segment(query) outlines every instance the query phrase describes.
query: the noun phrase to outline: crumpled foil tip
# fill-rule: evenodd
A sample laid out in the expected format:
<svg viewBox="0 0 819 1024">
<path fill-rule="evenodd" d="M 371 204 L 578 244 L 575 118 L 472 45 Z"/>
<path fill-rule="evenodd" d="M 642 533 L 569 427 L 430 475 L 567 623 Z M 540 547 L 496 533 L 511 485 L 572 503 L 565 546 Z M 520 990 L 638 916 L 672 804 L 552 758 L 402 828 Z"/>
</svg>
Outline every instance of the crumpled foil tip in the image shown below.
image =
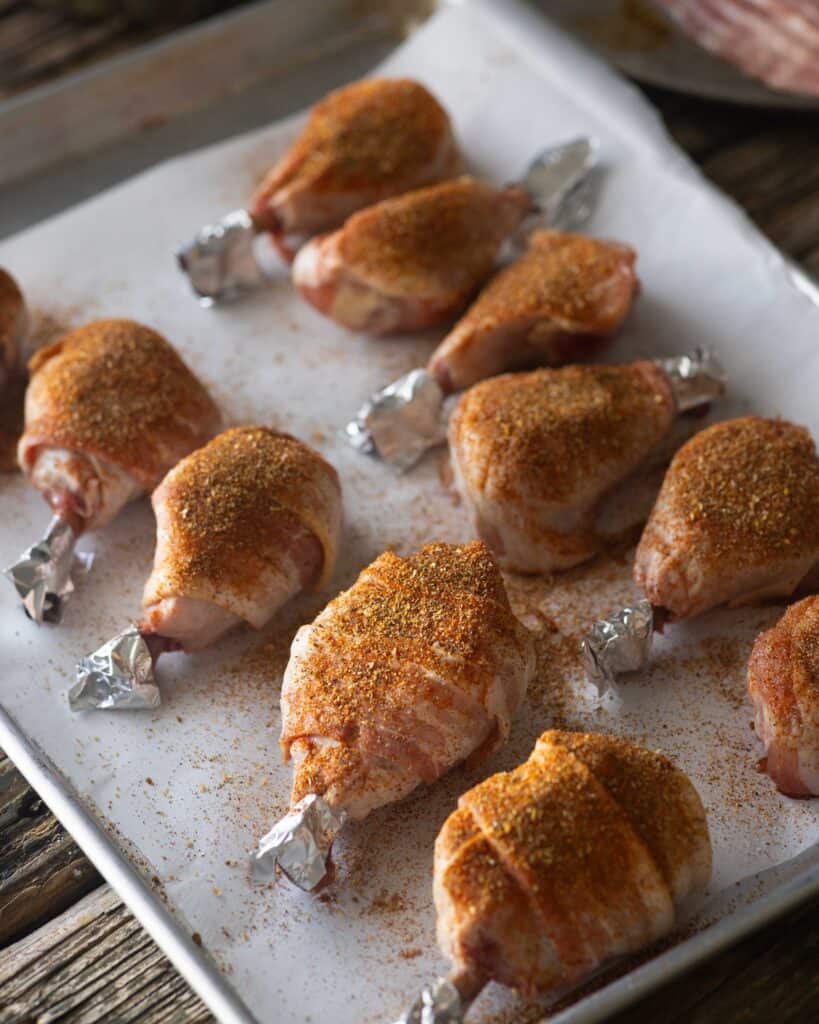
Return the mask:
<svg viewBox="0 0 819 1024">
<path fill-rule="evenodd" d="M 594 137 L 579 137 L 567 142 L 548 147 L 535 157 L 522 177 L 520 183 L 530 194 L 538 207 L 538 219 L 551 227 L 566 230 L 579 228 L 590 216 L 596 203 L 596 185 L 594 172 L 598 165 L 599 145 Z"/>
<path fill-rule="evenodd" d="M 618 674 L 636 671 L 644 667 L 649 658 L 653 639 L 654 615 L 652 606 L 647 599 L 642 599 L 633 605 L 624 607 L 606 619 L 596 621 L 590 633 L 582 642 L 582 656 L 589 680 L 596 685 L 601 695 L 615 686 L 615 679 Z"/>
<path fill-rule="evenodd" d="M 46 622 L 59 623 L 66 603 L 75 590 L 71 575 L 72 569 L 89 570 L 93 562 L 93 554 L 74 552 L 77 538 L 68 522 L 55 516 L 51 521 L 44 538 L 24 551 L 15 563 L 3 570 L 14 586 L 29 618 L 38 623 Z"/>
<path fill-rule="evenodd" d="M 79 662 L 76 671 L 76 681 L 67 693 L 69 706 L 72 711 L 87 710 L 131 710 L 154 709 L 161 704 L 161 695 L 155 680 L 153 658 L 147 643 L 136 625 L 132 625 Z"/>
<path fill-rule="evenodd" d="M 335 811 L 320 795 L 308 794 L 261 839 L 257 850 L 250 858 L 251 881 L 261 885 L 275 879 L 277 866 L 297 886 L 306 891 L 314 890 L 327 873 L 329 854 L 333 842 L 343 826 L 346 816 L 343 811 Z"/>
<path fill-rule="evenodd" d="M 255 242 L 258 231 L 248 210 L 235 210 L 215 223 L 203 226 L 192 241 L 180 247 L 176 254 L 178 265 L 187 276 L 194 291 L 203 306 L 212 306 L 215 302 L 233 299 L 242 293 L 258 286 L 265 276 L 255 256 Z"/>
<path fill-rule="evenodd" d="M 681 356 L 657 360 L 657 364 L 664 370 L 670 381 L 678 411 L 682 412 L 702 406 L 720 397 L 725 393 L 727 381 L 727 372 L 713 350 L 705 347 L 697 347 L 690 352 Z"/>
<path fill-rule="evenodd" d="M 345 428 L 346 439 L 363 454 L 376 455 L 403 471 L 409 469 L 431 448 L 443 443 L 446 438 L 446 424 L 444 414 L 444 394 L 437 380 L 425 369 L 417 368 L 410 371 L 373 395 L 359 410 L 355 417 Z"/>
<path fill-rule="evenodd" d="M 395 1024 L 462 1024 L 465 1010 L 458 988 L 449 979 L 437 979 L 433 984 L 425 986 L 417 999 Z"/>
</svg>

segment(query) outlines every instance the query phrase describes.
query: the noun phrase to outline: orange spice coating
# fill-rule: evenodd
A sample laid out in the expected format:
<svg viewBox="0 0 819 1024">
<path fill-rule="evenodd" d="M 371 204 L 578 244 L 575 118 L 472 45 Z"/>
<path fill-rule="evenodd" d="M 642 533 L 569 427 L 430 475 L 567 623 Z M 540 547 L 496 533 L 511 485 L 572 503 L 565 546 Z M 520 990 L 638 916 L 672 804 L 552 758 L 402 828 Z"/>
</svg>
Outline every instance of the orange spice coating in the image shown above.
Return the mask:
<svg viewBox="0 0 819 1024">
<path fill-rule="evenodd" d="M 386 801 L 376 792 L 382 784 L 404 786 L 406 793 L 421 781 L 430 782 L 477 748 L 484 754 L 504 740 L 531 671 L 531 640 L 512 612 L 501 575 L 485 544 L 476 541 L 468 545 L 430 544 L 406 559 L 387 551 L 362 573 L 354 586 L 331 602 L 322 614 L 295 639 L 283 690 L 282 748 L 287 758 L 292 744 L 317 736 L 342 745 L 313 750 L 297 771 L 293 801 L 308 791 L 324 793 L 331 785 L 339 792 L 370 786 L 373 806 Z M 354 799 L 366 803 L 370 797 L 357 791 Z"/>
<path fill-rule="evenodd" d="M 775 596 L 788 596 L 819 561 L 819 459 L 809 431 L 790 422 L 749 416 L 720 423 L 698 433 L 679 450 L 671 463 L 635 556 L 635 579 L 651 601 L 681 619 L 720 604 L 747 602 Z"/>
<path fill-rule="evenodd" d="M 371 202 L 438 177 L 434 172 L 439 151 L 450 134 L 449 118 L 446 112 L 428 90 L 414 80 L 373 78 L 354 83 L 331 93 L 314 106 L 304 130 L 286 155 L 270 172 L 258 187 L 252 202 L 253 213 L 264 226 L 275 212 L 268 209 L 268 203 L 275 193 L 296 181 L 320 200 L 323 194 L 341 194 L 363 189 Z M 451 173 L 453 165 L 451 161 L 437 170 Z"/>
<path fill-rule="evenodd" d="M 608 285 L 613 277 L 627 276 L 631 291 L 635 286 L 633 268 L 635 252 L 627 246 L 554 230 L 540 230 L 533 233 L 525 252 L 489 282 L 466 315 L 480 321 L 502 321 L 512 315 L 519 317 L 536 314 L 579 331 L 585 327 L 597 334 L 606 334 L 616 330 L 628 305 L 619 305 L 609 310 L 601 309 L 599 290 L 601 284 Z M 610 314 L 608 319 L 601 317 L 601 312 Z"/>
<path fill-rule="evenodd" d="M 407 689 L 424 684 L 423 674 L 401 681 L 408 666 L 423 666 L 423 670 L 449 676 L 456 671 L 460 687 L 468 691 L 477 688 L 479 699 L 490 676 L 486 667 L 494 658 L 493 645 L 486 638 L 509 629 L 514 620 L 499 570 L 485 546 L 478 541 L 462 547 L 432 543 L 406 559 L 387 551 L 361 574 L 355 586 L 335 600 L 344 601 L 343 628 L 334 621 L 332 631 L 322 631 L 322 643 L 327 649 L 311 659 L 311 681 L 303 685 L 299 695 L 302 712 L 312 703 L 314 714 L 322 720 L 331 716 L 340 740 L 353 736 L 376 703 L 395 704 L 397 710 L 407 705 Z"/>
<path fill-rule="evenodd" d="M 672 462 L 662 491 L 696 536 L 707 535 L 716 553 L 727 551 L 734 557 L 758 558 L 789 550 L 796 543 L 819 548 L 819 460 L 809 430 L 783 420 L 768 420 L 757 417 L 747 417 L 717 424 L 697 434 L 681 448 Z"/>
<path fill-rule="evenodd" d="M 489 486 L 495 498 L 556 501 L 572 499 L 589 478 L 601 479 L 603 489 L 635 468 L 668 430 L 674 414 L 667 381 L 653 363 L 639 362 L 620 366 L 580 365 L 499 376 L 475 385 L 462 396 L 450 424 L 450 443 L 469 447 L 467 474 L 471 486 L 481 490 Z M 611 464 L 614 480 L 606 482 L 600 468 Z"/>
<path fill-rule="evenodd" d="M 792 605 L 772 628 L 762 633 L 755 642 L 748 665 L 748 690 L 756 708 L 755 727 L 766 749 L 766 769 L 782 792 L 796 796 L 819 796 L 819 596 L 810 596 Z"/>
<path fill-rule="evenodd" d="M 635 950 L 672 927 L 676 906 L 708 882 L 712 852 L 702 805 L 690 781 L 663 756 L 613 737 L 552 731 L 542 734 L 529 760 L 512 772 L 497 774 L 463 795 L 438 837 L 435 854 L 435 897 L 439 915 L 439 941 L 460 969 L 519 988 L 529 997 L 577 981 L 609 956 Z"/>
<path fill-rule="evenodd" d="M 498 189 L 468 176 L 453 181 L 428 187 L 385 201 L 356 214 L 347 221 L 340 235 L 339 252 L 346 268 L 360 279 L 370 282 L 389 295 L 414 297 L 459 294 L 465 299 L 490 273 L 501 245 L 512 233 L 532 208 L 531 199 L 523 189 L 516 187 Z"/>
<path fill-rule="evenodd" d="M 211 397 L 168 342 L 158 332 L 128 319 L 97 320 L 69 333 L 34 355 L 29 364 L 31 380 L 26 397 L 26 422 L 21 451 L 39 443 L 95 456 L 123 468 L 146 489 L 152 489 L 172 465 L 194 448 L 204 443 L 218 427 L 220 414 Z"/>
<path fill-rule="evenodd" d="M 201 583 L 218 593 L 221 587 L 246 597 L 253 593 L 266 572 L 277 572 L 286 536 L 306 526 L 320 543 L 324 552 L 323 581 L 333 567 L 337 537 L 336 522 L 327 520 L 341 495 L 336 470 L 309 446 L 294 437 L 264 427 L 252 426 L 229 429 L 173 467 L 153 496 L 167 534 L 162 547 L 172 555 L 151 577 L 143 600 L 147 604 L 180 594 L 190 594 Z"/>
<path fill-rule="evenodd" d="M 819 710 L 819 597 L 813 596 L 804 599 L 790 607 L 774 627 L 760 635 L 754 646 L 749 665 L 749 676 L 757 686 L 763 674 L 768 678 L 770 668 L 781 685 L 770 685 L 771 680 L 766 679 L 765 700 L 769 712 L 783 734 L 796 737 L 805 711 L 813 712 L 814 718 Z"/>
</svg>

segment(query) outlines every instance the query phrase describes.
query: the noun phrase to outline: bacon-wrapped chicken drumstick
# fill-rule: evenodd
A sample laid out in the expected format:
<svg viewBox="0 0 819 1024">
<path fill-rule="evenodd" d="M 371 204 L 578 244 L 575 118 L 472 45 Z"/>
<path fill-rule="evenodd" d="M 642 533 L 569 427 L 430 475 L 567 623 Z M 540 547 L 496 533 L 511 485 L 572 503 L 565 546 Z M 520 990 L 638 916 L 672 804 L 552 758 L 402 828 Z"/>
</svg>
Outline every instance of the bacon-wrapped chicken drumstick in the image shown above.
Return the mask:
<svg viewBox="0 0 819 1024">
<path fill-rule="evenodd" d="M 753 648 L 748 667 L 748 690 L 755 708 L 755 729 L 765 748 L 764 767 L 782 793 L 797 797 L 819 796 L 819 596 L 810 596 L 790 607 L 776 625 L 759 636 Z"/>
<path fill-rule="evenodd" d="M 650 509 L 643 505 L 626 509 L 628 522 L 622 522 L 623 491 L 638 490 L 637 480 L 666 462 L 697 423 L 693 415 L 678 420 L 680 411 L 717 396 L 722 390 L 721 368 L 697 355 L 683 358 L 693 362 L 699 357 L 699 387 L 693 398 L 691 374 L 685 378 L 683 389 L 678 373 L 681 360 L 643 361 L 621 366 L 589 365 L 502 375 L 475 385 L 461 397 L 449 422 L 449 438 L 455 484 L 474 517 L 478 531 L 504 568 L 529 573 L 567 569 L 590 558 L 604 546 L 607 539 L 644 519 Z"/>
<path fill-rule="evenodd" d="M 466 757 L 482 757 L 504 742 L 535 665 L 532 638 L 511 611 L 501 574 L 485 545 L 477 542 L 464 546 L 432 543 L 406 559 L 387 551 L 362 572 L 354 586 L 334 599 L 311 625 L 301 628 L 294 640 L 282 690 L 282 745 L 285 756 L 296 763 L 290 813 L 262 841 L 253 867 L 256 877 L 269 878 L 277 862 L 300 887 L 311 889 L 324 877 L 329 847 L 344 818 L 361 819 L 378 807 L 404 797 L 423 782 L 429 784 Z M 312 838 L 311 857 L 305 858 L 300 841 L 308 831 Z"/>
<path fill-rule="evenodd" d="M 514 234 L 534 207 L 532 197 L 520 186 L 498 188 L 467 176 L 381 202 L 352 216 L 338 231 L 314 239 L 299 251 L 293 267 L 293 284 L 317 310 L 348 329 L 382 335 L 423 329 L 446 320 L 461 309 L 494 268 L 502 244 Z"/>
<path fill-rule="evenodd" d="M 242 621 L 260 629 L 283 604 L 305 588 L 324 586 L 333 570 L 341 527 L 341 492 L 336 470 L 310 447 L 292 436 L 261 427 L 244 427 L 227 430 L 172 468 L 151 496 L 157 522 L 157 540 L 153 569 L 143 592 L 143 620 L 82 661 L 69 698 L 73 709 L 157 706 L 160 696 L 153 679 L 152 663 L 163 650 L 204 648 Z"/>
<path fill-rule="evenodd" d="M 609 958 L 635 952 L 673 930 L 683 908 L 704 890 L 710 878 L 712 854 L 706 819 L 698 794 L 685 774 L 662 755 L 606 735 L 548 731 L 540 737 L 530 758 L 514 771 L 496 774 L 463 795 L 444 825 L 435 844 L 434 887 L 439 945 L 454 967 L 450 978 L 427 991 L 429 1021 L 459 1021 L 477 992 L 490 980 L 515 988 L 527 999 L 578 984 Z M 451 1016 L 442 1015 L 445 1001 L 456 1004 Z"/>
<path fill-rule="evenodd" d="M 75 330 L 35 354 L 30 363 L 31 378 L 25 398 L 25 429 L 18 448 L 19 465 L 56 514 L 46 539 L 24 554 L 19 563 L 8 570 L 29 614 L 38 621 L 57 612 L 61 597 L 70 592 L 69 574 L 74 543 L 81 534 L 106 526 L 130 500 L 152 490 L 174 464 L 213 435 L 221 417 L 209 394 L 171 346 L 158 332 L 129 320 L 99 320 Z"/>
<path fill-rule="evenodd" d="M 235 211 L 216 226 L 203 229 L 197 239 L 178 253 L 180 262 L 198 295 L 215 300 L 257 280 L 259 273 L 252 256 L 253 236 L 266 231 L 286 261 L 292 259 L 299 245 L 313 234 L 334 229 L 355 211 L 385 199 L 456 175 L 461 163 L 447 112 L 423 85 L 410 79 L 373 78 L 357 82 L 332 92 L 315 105 L 301 134 L 259 185 L 247 211 Z"/>
<path fill-rule="evenodd" d="M 645 645 L 634 667 L 642 665 L 650 641 L 652 608 L 660 612 L 664 621 L 692 618 L 722 604 L 731 607 L 791 596 L 819 564 L 819 457 L 809 431 L 787 421 L 749 416 L 716 424 L 697 434 L 680 449 L 671 463 L 637 549 L 633 578 L 647 596 L 638 616 Z M 599 623 L 584 647 L 593 673 L 611 680 L 605 662 L 616 664 L 618 647 L 635 639 L 617 618 Z"/>
</svg>

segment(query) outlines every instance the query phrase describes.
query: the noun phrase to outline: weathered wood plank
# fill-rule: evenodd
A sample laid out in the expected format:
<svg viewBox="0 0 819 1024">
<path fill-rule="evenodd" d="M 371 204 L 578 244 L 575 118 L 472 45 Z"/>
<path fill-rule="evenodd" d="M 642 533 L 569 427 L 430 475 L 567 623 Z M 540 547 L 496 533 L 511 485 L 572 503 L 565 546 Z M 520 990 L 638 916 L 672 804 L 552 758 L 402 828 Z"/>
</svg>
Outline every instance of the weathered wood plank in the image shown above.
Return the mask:
<svg viewBox="0 0 819 1024">
<path fill-rule="evenodd" d="M 99 884 L 102 880 L 79 848 L 5 756 L 0 753 L 0 902 L 0 946 L 60 912 Z"/>
<path fill-rule="evenodd" d="M 816 922 L 819 900 L 781 919 L 642 1000 L 626 1011 L 612 1018 L 608 1024 L 708 1024 L 792 1024 L 819 1020 L 819 961 L 816 957 L 816 943 L 819 939 L 819 926 Z M 780 980 L 793 986 L 795 977 L 800 991 L 801 1008 L 814 1011 L 803 1016 L 790 1016 L 783 1012 L 784 1005 L 775 992 Z M 762 980 L 753 999 L 748 997 L 747 978 L 757 977 Z M 737 997 L 731 1012 L 725 1011 L 726 997 L 731 994 Z M 802 949 L 813 950 L 812 957 L 802 954 Z M 797 964 L 799 973 L 789 974 Z"/>
<path fill-rule="evenodd" d="M 0 1024 L 106 1024 L 211 1024 L 214 1019 L 107 885 L 85 897 L 52 922 L 6 949 L 0 962 Z"/>
</svg>

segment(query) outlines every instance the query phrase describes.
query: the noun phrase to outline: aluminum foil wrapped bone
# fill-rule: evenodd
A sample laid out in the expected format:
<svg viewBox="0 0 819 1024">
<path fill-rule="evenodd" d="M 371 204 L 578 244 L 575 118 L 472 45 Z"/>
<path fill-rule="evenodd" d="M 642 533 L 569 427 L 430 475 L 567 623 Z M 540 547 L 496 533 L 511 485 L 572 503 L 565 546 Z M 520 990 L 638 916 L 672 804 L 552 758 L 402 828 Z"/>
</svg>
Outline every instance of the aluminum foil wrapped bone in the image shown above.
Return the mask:
<svg viewBox="0 0 819 1024">
<path fill-rule="evenodd" d="M 614 688 L 616 676 L 622 673 L 638 671 L 647 664 L 652 646 L 654 627 L 654 615 L 652 606 L 648 600 L 642 599 L 633 605 L 622 608 L 608 618 L 595 622 L 590 633 L 582 642 L 582 655 L 588 677 L 597 687 L 600 694 Z"/>
<path fill-rule="evenodd" d="M 75 552 L 77 537 L 68 523 L 59 517 L 53 517 L 44 537 L 21 554 L 16 562 L 4 570 L 4 574 L 11 580 L 29 617 L 37 623 L 48 622 L 55 623 L 60 621 L 64 607 L 74 590 L 72 570 L 88 571 L 93 561 L 93 554 Z"/>
<path fill-rule="evenodd" d="M 330 849 L 346 819 L 345 812 L 334 810 L 320 795 L 308 794 L 259 841 L 258 849 L 251 857 L 251 880 L 256 883 L 265 883 L 275 879 L 277 866 L 297 886 L 306 891 L 314 890 L 327 874 Z"/>
<path fill-rule="evenodd" d="M 425 986 L 417 999 L 395 1024 L 462 1024 L 466 1008 L 463 1004 L 458 988 L 448 979 L 437 979 L 433 984 Z"/>
<path fill-rule="evenodd" d="M 719 397 L 725 392 L 727 377 L 726 371 L 712 349 L 698 347 L 686 355 L 656 361 L 669 377 L 677 408 L 680 413 L 702 406 Z"/>
<path fill-rule="evenodd" d="M 153 709 L 160 705 L 161 698 L 154 674 L 154 660 L 147 642 L 136 626 L 132 625 L 79 662 L 76 672 L 76 681 L 68 692 L 68 702 L 72 711 L 97 709 L 102 710 L 130 710 Z"/>
<path fill-rule="evenodd" d="M 519 183 L 531 196 L 537 207 L 536 217 L 539 224 L 567 231 L 579 228 L 589 217 L 593 211 L 596 199 L 596 181 L 594 173 L 598 160 L 598 142 L 592 138 L 581 137 L 569 142 L 546 148 L 531 162 Z M 525 224 L 519 242 L 524 245 L 532 226 L 531 222 Z"/>
<path fill-rule="evenodd" d="M 257 240 L 258 230 L 248 210 L 235 210 L 214 224 L 204 226 L 191 242 L 179 248 L 176 254 L 179 266 L 187 276 L 191 286 L 203 305 L 209 306 L 218 301 L 229 300 L 258 286 L 265 277 L 265 270 L 258 258 Z"/>
<path fill-rule="evenodd" d="M 424 368 L 415 368 L 372 395 L 343 430 L 347 439 L 360 453 L 381 457 L 401 471 L 407 471 L 431 448 L 443 443 L 446 438 L 446 420 L 445 397 L 438 383 Z M 522 227 L 514 243 L 521 246 L 536 224 L 545 224 L 567 230 L 578 227 L 589 217 L 594 204 L 594 190 L 592 173 L 597 161 L 597 143 L 592 139 L 581 138 L 543 150 L 532 162 L 519 182 L 531 195 L 538 210 Z"/>
<path fill-rule="evenodd" d="M 345 433 L 349 442 L 363 454 L 376 454 L 401 470 L 408 470 L 429 449 L 443 443 L 446 438 L 445 396 L 436 379 L 423 368 L 412 370 L 372 396 L 360 409 L 355 419 L 346 426 Z"/>
</svg>

